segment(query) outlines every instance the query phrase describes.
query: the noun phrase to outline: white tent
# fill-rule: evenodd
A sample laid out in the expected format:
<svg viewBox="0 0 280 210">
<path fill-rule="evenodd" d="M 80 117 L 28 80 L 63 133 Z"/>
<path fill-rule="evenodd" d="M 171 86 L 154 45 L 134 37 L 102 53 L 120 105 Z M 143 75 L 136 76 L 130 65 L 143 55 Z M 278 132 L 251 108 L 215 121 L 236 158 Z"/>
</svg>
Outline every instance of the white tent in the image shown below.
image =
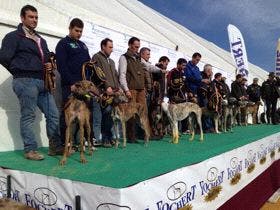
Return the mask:
<svg viewBox="0 0 280 210">
<path fill-rule="evenodd" d="M 19 12 L 22 7 L 27 4 L 31 4 L 37 8 L 39 13 L 39 22 L 37 30 L 45 37 L 49 45 L 49 49 L 53 51 L 59 39 L 68 33 L 68 28 L 69 20 L 74 17 L 78 17 L 90 24 L 113 32 L 116 34 L 120 34 L 139 37 L 144 45 L 148 43 L 155 46 L 162 46 L 163 52 L 174 53 L 185 56 L 189 59 L 194 52 L 199 52 L 203 55 L 201 65 L 205 63 L 209 63 L 213 65 L 215 71 L 221 71 L 226 74 L 229 78 L 233 78 L 235 73 L 235 67 L 231 57 L 230 53 L 220 48 L 214 44 L 196 35 L 184 27 L 146 6 L 140 2 L 135 0 L 102 0 L 104 1 L 90 0 L 20 0 L 15 1 L 9 0 L 0 0 L 0 40 L 2 40 L 5 34 L 15 29 L 20 20 L 19 16 Z M 19 131 L 19 109 L 18 102 L 15 95 L 12 90 L 11 84 L 12 78 L 7 70 L 0 66 L 1 70 L 0 79 L 0 128 L 1 134 L 0 143 L 0 151 L 17 149 L 22 148 Z M 249 82 L 254 77 L 258 77 L 262 80 L 266 78 L 267 72 L 255 65 L 249 63 L 249 72 L 250 70 Z M 45 124 L 41 117 L 39 117 L 36 129 L 38 136 L 43 145 L 47 145 L 47 139 L 45 131 Z M 154 62 L 159 58 L 154 56 L 151 60 Z M 174 52 L 177 45 L 180 52 Z M 177 61 L 172 60 L 172 66 Z M 114 46 L 118 44 L 115 39 Z"/>
</svg>

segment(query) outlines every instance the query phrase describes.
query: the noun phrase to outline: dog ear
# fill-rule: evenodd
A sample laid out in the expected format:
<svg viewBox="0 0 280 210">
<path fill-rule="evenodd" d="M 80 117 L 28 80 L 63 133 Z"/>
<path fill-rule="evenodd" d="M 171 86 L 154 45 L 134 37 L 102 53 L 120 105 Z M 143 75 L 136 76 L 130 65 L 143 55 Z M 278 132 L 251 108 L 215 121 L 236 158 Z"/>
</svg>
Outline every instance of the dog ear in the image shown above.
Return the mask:
<svg viewBox="0 0 280 210">
<path fill-rule="evenodd" d="M 81 82 L 76 82 L 75 85 L 76 88 L 80 88 L 82 86 Z"/>
</svg>

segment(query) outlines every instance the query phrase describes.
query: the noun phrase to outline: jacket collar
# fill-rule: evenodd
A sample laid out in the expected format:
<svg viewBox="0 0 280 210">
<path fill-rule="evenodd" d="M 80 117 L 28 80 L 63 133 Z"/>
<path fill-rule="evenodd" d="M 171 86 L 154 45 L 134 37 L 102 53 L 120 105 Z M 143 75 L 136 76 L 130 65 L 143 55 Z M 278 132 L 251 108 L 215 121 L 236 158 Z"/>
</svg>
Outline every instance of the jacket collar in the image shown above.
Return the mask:
<svg viewBox="0 0 280 210">
<path fill-rule="evenodd" d="M 25 36 L 26 36 L 26 35 L 22 27 L 23 27 L 23 25 L 21 22 L 17 27 L 17 31 L 20 35 Z M 39 37 L 40 38 L 42 37 L 36 32 L 38 31 L 34 30 L 35 35 Z"/>
</svg>

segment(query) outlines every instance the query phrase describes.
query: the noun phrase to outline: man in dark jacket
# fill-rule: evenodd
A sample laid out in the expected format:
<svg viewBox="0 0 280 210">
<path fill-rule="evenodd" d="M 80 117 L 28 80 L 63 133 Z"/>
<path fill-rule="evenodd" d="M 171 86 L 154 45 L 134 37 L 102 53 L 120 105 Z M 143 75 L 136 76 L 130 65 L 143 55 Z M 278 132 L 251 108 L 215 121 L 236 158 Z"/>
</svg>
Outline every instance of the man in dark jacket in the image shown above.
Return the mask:
<svg viewBox="0 0 280 210">
<path fill-rule="evenodd" d="M 83 63 L 90 60 L 90 58 L 87 46 L 81 41 L 79 39 L 81 38 L 83 29 L 83 21 L 77 18 L 71 20 L 69 27 L 69 35 L 59 41 L 56 47 L 56 51 L 57 65 L 61 78 L 62 100 L 62 108 L 67 101 L 69 96 L 74 88 L 74 83 L 82 80 L 82 76 L 81 71 Z M 60 129 L 63 142 L 65 139 L 65 132 L 66 126 L 64 117 L 64 113 L 62 112 L 60 120 Z"/>
<path fill-rule="evenodd" d="M 159 83 L 160 85 L 160 97 L 162 101 L 166 93 L 165 81 L 166 73 L 167 68 L 170 61 L 170 59 L 166 56 L 161 56 L 159 59 L 159 61 L 155 66 L 163 70 L 164 71 L 158 72 L 153 72 L 152 75 L 152 81 L 155 82 L 155 81 Z"/>
<path fill-rule="evenodd" d="M 177 67 L 168 72 L 167 86 L 168 90 L 168 94 L 169 102 L 172 103 L 176 103 L 174 104 L 186 102 L 186 90 L 184 82 L 185 77 L 184 76 L 184 70 L 187 64 L 187 60 L 183 58 L 179 58 L 177 62 Z"/>
<path fill-rule="evenodd" d="M 53 96 L 45 89 L 44 82 L 44 71 L 52 71 L 51 63 L 48 62 L 48 56 L 49 52 L 46 41 L 35 31 L 38 21 L 38 16 L 37 9 L 30 5 L 26 5 L 21 10 L 20 14 L 22 23 L 18 25 L 18 29 L 7 34 L 2 41 L 2 47 L 0 51 L 0 62 L 13 76 L 13 89 L 19 100 L 21 116 L 20 121 L 20 129 L 24 147 L 25 155 L 24 153 L 25 158 L 33 160 L 41 160 L 45 157 L 37 151 L 37 143 L 33 128 L 36 115 L 36 110 L 37 106 L 45 114 L 47 126 L 47 135 L 49 139 L 49 155 L 55 155 L 62 154 L 62 150 L 59 131 L 59 115 Z"/>
<path fill-rule="evenodd" d="M 260 92 L 261 87 L 262 86 L 258 85 L 258 78 L 254 78 L 253 81 L 253 83 L 252 84 L 248 86 L 247 91 L 248 97 L 249 95 L 249 100 L 253 102 L 260 102 L 261 90 Z"/>
<path fill-rule="evenodd" d="M 249 99 L 249 101 L 251 101 L 255 103 L 256 109 L 257 114 L 259 109 L 259 107 L 260 103 L 261 104 L 260 100 L 261 94 L 261 87 L 262 86 L 258 85 L 258 78 L 254 78 L 253 81 L 253 83 L 247 87 L 247 92 Z M 256 116 L 253 116 L 253 122 L 257 123 L 258 125 L 259 121 L 258 118 L 258 114 Z"/>
<path fill-rule="evenodd" d="M 114 92 L 119 91 L 119 86 L 118 75 L 117 70 L 116 70 L 114 61 L 110 58 L 110 56 L 113 50 L 113 40 L 107 38 L 101 41 L 101 49 L 98 53 L 94 54 L 92 60 L 96 62 L 97 66 L 99 66 L 104 72 L 106 78 L 105 85 L 105 90 L 106 98 L 112 96 Z M 101 112 L 102 114 L 101 127 L 96 127 L 94 123 L 93 127 L 94 125 L 94 130 L 99 129 L 101 129 L 102 137 L 102 143 L 104 147 L 112 147 L 112 133 L 113 121 L 111 116 L 112 108 L 111 104 L 106 104 L 106 100 L 105 103 L 101 103 Z M 94 122 L 95 121 L 101 120 L 99 119 L 94 119 L 99 116 L 100 116 L 100 114 L 96 114 L 96 110 L 93 115 Z"/>
<path fill-rule="evenodd" d="M 223 89 L 222 93 L 222 97 L 225 99 L 229 99 L 230 94 L 230 90 L 228 85 L 226 83 L 226 77 L 223 77 L 222 75 L 221 82 L 221 83 L 223 87 L 222 89 Z"/>
<path fill-rule="evenodd" d="M 241 85 L 243 78 L 244 77 L 240 74 L 238 74 L 236 75 L 236 79 L 233 83 L 232 81 L 231 88 L 231 96 L 235 98 L 239 101 L 241 101 L 245 100 L 244 90 L 243 92 L 242 87 L 242 85 Z"/>
<path fill-rule="evenodd" d="M 270 72 L 268 76 L 270 77 L 264 82 L 263 83 L 261 87 L 261 96 L 265 103 L 266 107 L 266 111 L 267 121 L 268 123 L 272 122 L 274 124 L 278 124 L 277 120 L 275 118 L 276 109 L 277 101 L 280 96 L 279 85 L 280 87 L 280 81 L 279 77 L 275 77 L 275 73 L 274 72 Z"/>
</svg>

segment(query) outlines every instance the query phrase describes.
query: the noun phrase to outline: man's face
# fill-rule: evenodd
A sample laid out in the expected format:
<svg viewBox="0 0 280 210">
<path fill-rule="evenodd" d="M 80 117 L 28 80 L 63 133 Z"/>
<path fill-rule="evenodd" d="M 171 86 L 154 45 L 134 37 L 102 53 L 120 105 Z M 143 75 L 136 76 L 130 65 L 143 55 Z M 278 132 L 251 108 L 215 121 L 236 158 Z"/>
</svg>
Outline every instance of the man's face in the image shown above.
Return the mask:
<svg viewBox="0 0 280 210">
<path fill-rule="evenodd" d="M 32 10 L 28 10 L 26 11 L 24 16 L 21 16 L 21 20 L 24 26 L 25 26 L 29 29 L 33 30 L 37 27 L 38 21 L 38 13 L 36 12 L 30 11 Z"/>
<path fill-rule="evenodd" d="M 204 71 L 208 78 L 209 76 L 209 78 L 212 77 L 213 72 L 212 71 L 212 67 L 207 67 Z"/>
<path fill-rule="evenodd" d="M 109 41 L 108 41 L 106 45 L 107 46 L 102 46 L 102 50 L 109 58 L 110 55 L 113 51 L 113 42 Z"/>
<path fill-rule="evenodd" d="M 69 28 L 69 35 L 72 39 L 77 40 L 79 40 L 81 38 L 83 30 L 83 28 L 80 28 L 76 26 L 72 27 L 74 28 Z"/>
<path fill-rule="evenodd" d="M 215 79 L 218 81 L 222 81 L 222 76 L 219 76 Z"/>
<path fill-rule="evenodd" d="M 169 63 L 169 61 L 167 59 L 166 61 L 162 61 L 161 63 L 164 71 L 165 70 L 166 70 Z"/>
<path fill-rule="evenodd" d="M 257 85 L 258 84 L 258 80 L 253 80 L 253 84 Z"/>
<path fill-rule="evenodd" d="M 238 78 L 237 80 L 240 84 L 242 82 L 243 78 L 241 77 L 242 78 Z"/>
<path fill-rule="evenodd" d="M 183 64 L 178 64 L 177 67 L 177 69 L 182 71 L 183 70 L 186 68 L 187 63 L 181 63 Z"/>
<path fill-rule="evenodd" d="M 199 62 L 201 58 L 202 57 L 197 56 L 193 58 L 192 57 L 192 61 L 193 65 L 197 65 Z"/>
<path fill-rule="evenodd" d="M 134 41 L 132 45 L 131 43 L 129 46 L 130 51 L 135 54 L 139 52 L 138 51 L 140 47 L 140 41 Z"/>
<path fill-rule="evenodd" d="M 141 53 L 141 59 L 142 57 L 145 61 L 149 61 L 150 57 L 150 51 L 148 50 L 146 50 Z"/>
</svg>

